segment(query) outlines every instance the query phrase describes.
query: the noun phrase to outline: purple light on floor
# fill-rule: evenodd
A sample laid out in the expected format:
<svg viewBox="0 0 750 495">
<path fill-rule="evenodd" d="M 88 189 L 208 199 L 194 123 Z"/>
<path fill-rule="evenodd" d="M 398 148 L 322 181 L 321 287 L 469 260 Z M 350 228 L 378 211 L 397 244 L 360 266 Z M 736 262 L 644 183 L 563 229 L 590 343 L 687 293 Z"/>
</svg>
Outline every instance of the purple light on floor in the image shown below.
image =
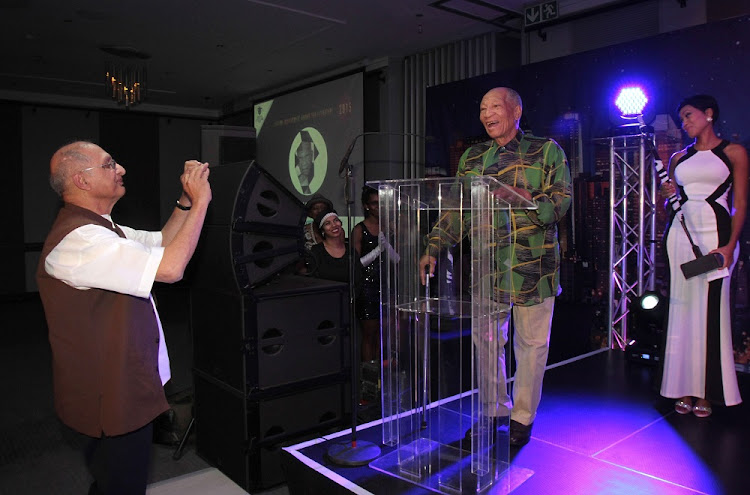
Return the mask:
<svg viewBox="0 0 750 495">
<path fill-rule="evenodd" d="M 692 487 L 705 493 L 722 493 L 721 482 L 707 460 L 702 458 L 691 446 L 692 432 L 677 428 L 665 418 L 651 424 L 646 428 L 599 452 L 594 457 L 629 470 L 645 474 L 659 480 L 676 485 Z M 700 431 L 702 425 L 693 418 L 673 418 L 672 421 L 692 420 L 695 424 L 692 429 Z M 653 493 L 648 491 L 636 491 L 611 492 L 614 493 Z M 645 484 L 649 480 L 640 480 Z M 680 489 L 675 493 L 683 493 Z"/>
<path fill-rule="evenodd" d="M 631 394 L 607 390 L 588 394 L 557 389 L 544 395 L 544 408 L 540 410 L 532 433 L 532 437 L 580 454 L 582 458 L 576 458 L 565 461 L 555 458 L 548 459 L 575 479 L 576 484 L 587 487 L 586 493 L 624 494 L 643 493 L 685 494 L 684 487 L 699 487 L 703 493 L 721 493 L 721 482 L 713 471 L 712 466 L 693 449 L 690 430 L 676 429 L 672 422 L 686 423 L 692 421 L 696 430 L 701 431 L 701 423 L 692 417 L 680 417 L 673 413 L 666 418 L 649 403 L 633 399 Z M 589 462 L 597 461 L 603 464 Z"/>
<path fill-rule="evenodd" d="M 635 117 L 642 114 L 648 99 L 644 92 L 640 87 L 635 86 L 633 87 L 625 87 L 621 89 L 615 101 L 615 105 L 618 107 L 623 117 Z"/>
</svg>

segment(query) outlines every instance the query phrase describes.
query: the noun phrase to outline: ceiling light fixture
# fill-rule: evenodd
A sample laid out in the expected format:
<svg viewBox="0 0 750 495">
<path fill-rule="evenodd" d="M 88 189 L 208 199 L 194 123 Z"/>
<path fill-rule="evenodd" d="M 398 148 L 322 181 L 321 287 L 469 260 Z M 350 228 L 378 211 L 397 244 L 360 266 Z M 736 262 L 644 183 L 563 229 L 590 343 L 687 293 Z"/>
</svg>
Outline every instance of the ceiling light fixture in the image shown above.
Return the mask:
<svg viewBox="0 0 750 495">
<path fill-rule="evenodd" d="M 145 66 L 130 65 L 120 66 L 108 61 L 105 68 L 105 93 L 119 104 L 123 104 L 128 108 L 142 102 L 146 92 L 146 78 L 147 74 Z"/>
<path fill-rule="evenodd" d="M 146 95 L 147 81 L 147 73 L 144 60 L 150 59 L 150 55 L 139 51 L 131 47 L 113 46 L 100 46 L 103 52 L 128 60 L 125 64 L 111 61 L 105 62 L 105 89 L 106 95 L 114 100 L 119 104 L 124 104 L 128 108 L 142 102 Z"/>
</svg>

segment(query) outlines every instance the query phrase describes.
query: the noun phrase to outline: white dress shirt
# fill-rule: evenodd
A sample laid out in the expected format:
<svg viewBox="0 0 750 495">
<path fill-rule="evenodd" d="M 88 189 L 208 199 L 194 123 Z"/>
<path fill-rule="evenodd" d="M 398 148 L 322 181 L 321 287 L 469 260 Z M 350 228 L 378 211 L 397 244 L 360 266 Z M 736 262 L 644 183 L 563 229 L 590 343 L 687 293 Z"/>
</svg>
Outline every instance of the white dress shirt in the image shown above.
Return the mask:
<svg viewBox="0 0 750 495">
<path fill-rule="evenodd" d="M 159 330 L 159 340 L 158 367 L 162 385 L 171 378 L 168 353 L 161 323 L 151 292 L 157 270 L 164 252 L 161 232 L 153 232 L 136 230 L 123 226 L 119 226 L 127 238 L 120 238 L 117 233 L 97 224 L 86 224 L 72 231 L 50 252 L 45 261 L 46 272 L 51 276 L 79 290 L 97 288 L 144 298 L 148 297 L 153 307 Z M 114 223 L 109 215 L 102 216 L 110 222 Z"/>
</svg>

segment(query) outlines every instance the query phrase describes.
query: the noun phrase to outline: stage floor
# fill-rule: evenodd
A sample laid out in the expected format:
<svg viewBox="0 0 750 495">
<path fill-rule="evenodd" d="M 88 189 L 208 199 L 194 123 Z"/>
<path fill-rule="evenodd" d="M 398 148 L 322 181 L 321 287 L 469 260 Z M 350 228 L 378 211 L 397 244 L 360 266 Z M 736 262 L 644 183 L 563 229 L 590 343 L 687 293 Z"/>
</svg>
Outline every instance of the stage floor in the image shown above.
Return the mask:
<svg viewBox="0 0 750 495">
<path fill-rule="evenodd" d="M 750 375 L 739 375 L 741 393 L 747 402 L 731 408 L 715 407 L 712 417 L 701 419 L 690 414 L 684 416 L 674 413 L 673 401 L 660 397 L 654 386 L 656 369 L 644 364 L 627 362 L 623 352 L 605 350 L 580 359 L 556 365 L 546 372 L 543 396 L 530 443 L 520 449 L 511 449 L 511 467 L 533 472 L 511 493 L 520 495 L 531 494 L 745 494 L 750 480 L 750 413 Z M 332 445 L 350 437 L 350 429 L 333 435 L 285 448 L 282 459 L 290 495 L 315 493 L 404 494 L 424 493 L 425 489 L 368 467 L 340 467 L 326 460 L 326 453 Z M 394 450 L 381 445 L 381 421 L 375 421 L 358 427 L 358 438 L 380 446 L 382 457 Z"/>
</svg>

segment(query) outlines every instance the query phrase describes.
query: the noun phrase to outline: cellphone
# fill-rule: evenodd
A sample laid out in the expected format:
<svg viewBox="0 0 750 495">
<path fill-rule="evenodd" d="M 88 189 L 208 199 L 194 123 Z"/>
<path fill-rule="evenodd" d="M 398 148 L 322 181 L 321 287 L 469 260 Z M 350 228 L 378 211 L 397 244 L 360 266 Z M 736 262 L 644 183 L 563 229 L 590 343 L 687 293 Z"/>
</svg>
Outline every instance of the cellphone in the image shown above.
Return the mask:
<svg viewBox="0 0 750 495">
<path fill-rule="evenodd" d="M 689 262 L 679 265 L 686 279 L 689 279 L 698 275 L 720 268 L 724 264 L 724 259 L 722 255 L 718 253 L 710 253 L 710 254 L 703 256 Z"/>
</svg>

